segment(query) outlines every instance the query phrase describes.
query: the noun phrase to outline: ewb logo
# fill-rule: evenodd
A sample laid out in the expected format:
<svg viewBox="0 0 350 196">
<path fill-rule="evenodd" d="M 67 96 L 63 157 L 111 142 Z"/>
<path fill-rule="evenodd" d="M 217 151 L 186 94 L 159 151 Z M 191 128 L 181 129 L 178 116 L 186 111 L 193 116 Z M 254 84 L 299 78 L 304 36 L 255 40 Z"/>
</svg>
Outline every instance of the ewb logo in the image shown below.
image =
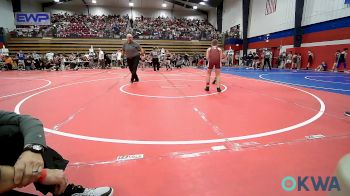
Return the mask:
<svg viewBox="0 0 350 196">
<path fill-rule="evenodd" d="M 288 192 L 293 191 L 297 188 L 298 191 L 331 191 L 334 189 L 337 191 L 341 191 L 340 186 L 338 180 L 335 176 L 328 176 L 325 178 L 320 177 L 322 176 L 313 177 L 315 176 L 307 176 L 303 177 L 299 176 L 298 175 L 297 182 L 294 177 L 290 176 L 288 176 L 283 179 L 281 184 L 283 189 Z"/>
<path fill-rule="evenodd" d="M 50 14 L 48 13 L 42 12 L 40 13 L 16 13 L 15 17 L 16 25 L 50 25 L 51 23 L 50 18 Z"/>
</svg>

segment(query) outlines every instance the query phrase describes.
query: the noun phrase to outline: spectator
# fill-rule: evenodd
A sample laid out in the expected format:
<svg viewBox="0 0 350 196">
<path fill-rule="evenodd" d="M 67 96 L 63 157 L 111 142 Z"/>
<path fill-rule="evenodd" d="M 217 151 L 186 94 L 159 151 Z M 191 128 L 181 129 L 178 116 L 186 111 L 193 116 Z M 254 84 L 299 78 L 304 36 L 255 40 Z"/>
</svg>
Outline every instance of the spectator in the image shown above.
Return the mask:
<svg viewBox="0 0 350 196">
<path fill-rule="evenodd" d="M 33 61 L 31 57 L 32 56 L 28 56 L 25 60 L 24 62 L 25 68 L 25 70 L 32 70 L 33 68 Z"/>
<path fill-rule="evenodd" d="M 326 61 L 322 61 L 322 63 L 314 70 L 317 71 L 327 71 L 327 66 L 325 62 Z"/>
<path fill-rule="evenodd" d="M 111 60 L 106 52 L 104 55 L 105 63 L 105 67 L 109 68 L 111 65 Z"/>
<path fill-rule="evenodd" d="M 279 67 L 284 69 L 285 67 L 287 56 L 285 51 L 281 53 L 279 57 Z"/>
<path fill-rule="evenodd" d="M 253 61 L 252 66 L 254 70 L 258 68 L 257 67 L 259 64 L 259 59 L 260 59 L 259 55 L 255 52 L 253 54 Z"/>
<path fill-rule="evenodd" d="M 311 68 L 313 63 L 314 57 L 314 56 L 311 50 L 309 50 L 308 53 L 308 63 L 306 69 L 307 71 L 310 67 L 311 65 Z"/>
<path fill-rule="evenodd" d="M 12 70 L 13 66 L 13 62 L 14 63 L 12 58 L 9 56 L 5 56 L 5 61 L 4 62 L 5 68 L 9 69 L 7 70 Z"/>
<path fill-rule="evenodd" d="M 263 71 L 266 64 L 269 66 L 269 70 L 273 69 L 271 67 L 272 52 L 268 49 L 267 48 L 264 52 L 264 62 L 262 66 L 262 69 Z"/>
<path fill-rule="evenodd" d="M 119 66 L 123 66 L 123 63 L 122 52 L 123 51 L 119 50 L 117 52 L 117 65 Z"/>
<path fill-rule="evenodd" d="M 48 61 L 52 61 L 54 57 L 54 53 L 49 51 L 48 54 L 47 52 L 45 56 Z"/>
<path fill-rule="evenodd" d="M 293 56 L 292 54 L 292 61 L 291 68 L 289 69 L 293 69 L 297 67 L 297 63 L 298 57 L 296 52 Z"/>
<path fill-rule="evenodd" d="M 333 72 L 337 72 L 336 67 L 338 64 L 339 59 L 340 55 L 340 50 L 337 50 L 335 54 L 335 61 L 334 61 L 332 70 Z"/>
<path fill-rule="evenodd" d="M 249 55 L 248 53 L 246 60 L 247 58 L 247 65 L 248 67 L 252 66 L 253 61 L 254 57 L 251 51 L 250 50 Z"/>
<path fill-rule="evenodd" d="M 25 55 L 24 54 L 21 49 L 18 54 L 17 52 L 18 66 L 24 66 Z"/>
<path fill-rule="evenodd" d="M 240 57 L 239 52 L 238 50 L 235 54 L 235 61 L 236 65 L 240 66 L 238 65 L 240 65 L 239 62 Z"/>
<path fill-rule="evenodd" d="M 112 66 L 116 66 L 117 58 L 117 53 L 115 52 L 113 52 L 111 56 L 111 60 Z"/>
<path fill-rule="evenodd" d="M 100 67 L 104 69 L 105 67 L 105 58 L 104 53 L 101 48 L 99 48 L 98 63 Z"/>
<path fill-rule="evenodd" d="M 284 66 L 285 69 L 287 66 L 287 64 L 291 66 L 289 67 L 292 67 L 292 61 L 293 55 L 292 51 L 289 51 L 289 52 L 286 58 L 286 62 Z"/>
<path fill-rule="evenodd" d="M 347 65 L 346 60 L 347 56 L 348 48 L 344 48 L 343 53 L 342 51 L 339 55 L 339 59 L 338 60 L 337 67 L 335 68 L 339 69 L 340 65 L 343 64 L 344 68 L 344 72 L 348 73 L 350 71 L 347 71 Z"/>
<path fill-rule="evenodd" d="M 298 53 L 297 58 L 297 63 L 296 61 L 297 66 L 297 70 L 300 70 L 301 66 L 301 59 L 302 61 L 301 53 Z"/>
<path fill-rule="evenodd" d="M 227 53 L 227 57 L 228 65 L 231 66 L 233 65 L 233 62 L 234 52 L 231 47 L 230 45 L 228 52 Z"/>
</svg>

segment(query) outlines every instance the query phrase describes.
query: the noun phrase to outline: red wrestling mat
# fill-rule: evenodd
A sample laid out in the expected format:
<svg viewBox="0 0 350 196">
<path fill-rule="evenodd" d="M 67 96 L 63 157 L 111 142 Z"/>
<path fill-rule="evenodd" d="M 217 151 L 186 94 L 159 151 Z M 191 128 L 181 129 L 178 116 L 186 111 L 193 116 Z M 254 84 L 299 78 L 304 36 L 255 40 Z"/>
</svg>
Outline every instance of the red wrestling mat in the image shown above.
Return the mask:
<svg viewBox="0 0 350 196">
<path fill-rule="evenodd" d="M 222 80 L 223 93 L 216 93 L 216 88 L 213 84 L 209 93 L 204 91 L 205 72 L 197 69 L 187 69 L 157 72 L 147 69 L 139 72 L 140 83 L 129 84 L 130 76 L 128 70 L 86 70 L 58 72 L 0 72 L 0 108 L 32 115 L 42 120 L 46 128 L 48 144 L 62 154 L 70 163 L 67 173 L 71 181 L 89 186 L 109 185 L 114 187 L 118 195 L 244 195 L 327 195 L 327 192 L 285 192 L 281 186 L 282 179 L 287 176 L 325 176 L 334 175 L 336 165 L 341 156 L 350 151 L 350 119 L 342 115 L 345 109 L 349 109 L 349 96 L 303 88 L 289 86 L 258 80 L 224 74 Z"/>
</svg>

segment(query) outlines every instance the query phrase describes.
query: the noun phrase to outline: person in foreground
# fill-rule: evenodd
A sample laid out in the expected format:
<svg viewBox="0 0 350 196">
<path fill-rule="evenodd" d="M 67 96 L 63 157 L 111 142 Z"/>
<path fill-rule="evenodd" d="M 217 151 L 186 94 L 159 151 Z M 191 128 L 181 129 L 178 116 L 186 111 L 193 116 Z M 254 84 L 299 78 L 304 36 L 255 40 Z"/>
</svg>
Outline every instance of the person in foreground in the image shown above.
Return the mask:
<svg viewBox="0 0 350 196">
<path fill-rule="evenodd" d="M 45 195 L 50 192 L 54 195 L 73 195 L 78 196 L 82 195 L 105 196 L 109 196 L 113 195 L 113 188 L 109 187 L 101 187 L 92 189 L 83 187 L 79 185 L 69 184 L 64 171 L 68 163 L 61 155 L 46 145 L 43 125 L 39 120 L 27 115 L 20 115 L 13 112 L 9 112 L 0 110 L 0 195 L 30 195 L 32 194 L 23 193 L 13 190 L 15 188 L 21 188 L 33 183 L 38 191 Z"/>
</svg>

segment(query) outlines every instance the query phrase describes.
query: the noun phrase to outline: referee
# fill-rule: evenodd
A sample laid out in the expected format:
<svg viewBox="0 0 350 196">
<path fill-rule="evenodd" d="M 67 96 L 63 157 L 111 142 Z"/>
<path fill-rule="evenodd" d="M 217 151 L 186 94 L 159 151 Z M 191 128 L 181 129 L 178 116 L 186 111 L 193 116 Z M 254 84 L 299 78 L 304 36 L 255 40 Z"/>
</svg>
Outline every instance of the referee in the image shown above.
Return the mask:
<svg viewBox="0 0 350 196">
<path fill-rule="evenodd" d="M 137 42 L 133 41 L 133 37 L 131 34 L 127 34 L 127 42 L 123 44 L 123 52 L 124 54 L 127 58 L 127 64 L 132 75 L 131 78 L 131 83 L 135 82 L 139 82 L 139 79 L 136 72 L 137 72 L 137 67 L 139 63 L 140 57 L 140 52 L 143 53 L 143 49 L 141 47 Z"/>
</svg>

